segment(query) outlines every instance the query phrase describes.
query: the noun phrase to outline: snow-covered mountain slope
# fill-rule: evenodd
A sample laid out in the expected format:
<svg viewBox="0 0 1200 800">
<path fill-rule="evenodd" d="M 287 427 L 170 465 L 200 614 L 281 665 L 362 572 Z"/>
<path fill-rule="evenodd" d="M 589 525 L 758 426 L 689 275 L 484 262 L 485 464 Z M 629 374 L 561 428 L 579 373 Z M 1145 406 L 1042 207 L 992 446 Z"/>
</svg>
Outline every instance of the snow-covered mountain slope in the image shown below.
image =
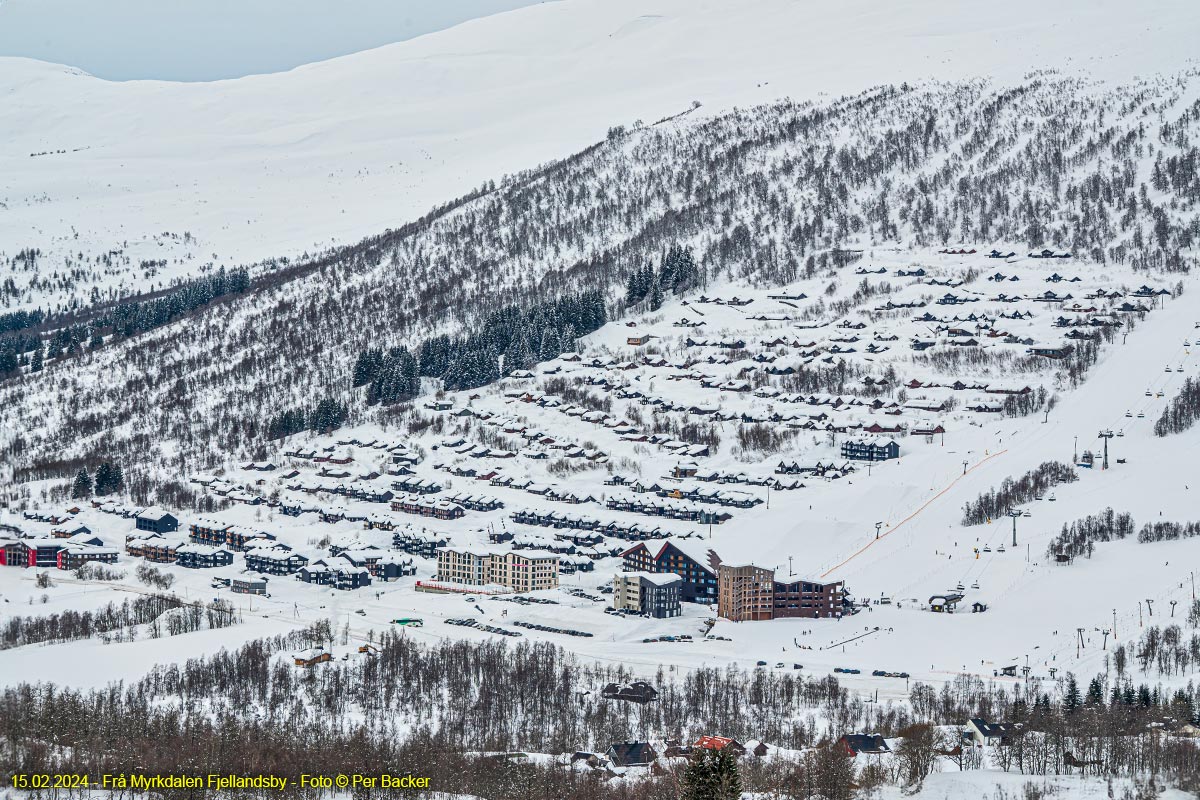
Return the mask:
<svg viewBox="0 0 1200 800">
<path fill-rule="evenodd" d="M 418 39 L 282 73 L 204 84 L 102 81 L 72 69 L 20 59 L 0 59 L 0 252 L 5 266 L 0 306 L 35 307 L 153 288 L 213 266 L 300 255 L 397 226 L 490 179 L 568 154 L 601 138 L 611 125 L 674 115 L 700 100 L 705 114 L 747 104 L 857 91 L 884 82 L 983 75 L 1014 82 L 1029 70 L 1054 67 L 1112 81 L 1183 68 L 1200 22 L 1200 8 L 1182 0 L 1134 5 L 1116 2 L 970 4 L 940 0 L 901 3 L 683 0 L 563 0 L 475 21 Z M 29 247 L 41 252 L 35 266 L 9 260 Z"/>
<path fill-rule="evenodd" d="M 1003 87 L 979 81 L 885 88 L 817 103 L 776 103 L 706 119 L 685 118 L 632 129 L 544 170 L 531 171 L 386 235 L 374 237 L 291 273 L 272 274 L 251 291 L 142 336 L 120 324 L 81 326 L 48 347 L 46 371 L 21 366 L 0 388 L 9 412 L 0 423 L 0 444 L 47 476 L 77 457 L 121 454 L 139 462 L 178 459 L 185 470 L 204 466 L 215 430 L 243 429 L 231 446 L 256 458 L 269 416 L 331 396 L 365 412 L 361 393 L 348 391 L 352 364 L 362 349 L 417 344 L 438 332 L 476 326 L 498 306 L 583 288 L 607 290 L 613 314 L 627 306 L 614 296 L 629 276 L 675 245 L 692 245 L 705 281 L 779 285 L 805 279 L 809 296 L 825 298 L 805 313 L 832 321 L 870 300 L 835 248 L 883 249 L 920 264 L 931 249 L 956 240 L 1011 249 L 1070 247 L 1084 276 L 1108 281 L 1112 265 L 1132 284 L 1131 267 L 1169 288 L 1194 261 L 1200 230 L 1194 132 L 1200 120 L 1195 79 L 1185 74 L 1112 87 L 1050 74 Z"/>
</svg>

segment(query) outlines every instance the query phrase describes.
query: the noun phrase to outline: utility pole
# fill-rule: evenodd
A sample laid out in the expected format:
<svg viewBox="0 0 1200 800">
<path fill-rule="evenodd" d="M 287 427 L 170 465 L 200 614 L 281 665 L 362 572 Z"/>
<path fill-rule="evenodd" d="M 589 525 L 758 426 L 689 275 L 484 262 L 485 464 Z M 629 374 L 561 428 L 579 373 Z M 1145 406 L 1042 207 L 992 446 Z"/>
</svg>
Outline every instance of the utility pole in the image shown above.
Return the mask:
<svg viewBox="0 0 1200 800">
<path fill-rule="evenodd" d="M 1108 442 L 1114 435 L 1111 430 L 1106 430 L 1099 432 L 1098 436 L 1104 440 L 1103 461 L 1102 469 L 1106 471 L 1109 467 Z"/>
<path fill-rule="evenodd" d="M 1117 627 L 1116 629 L 1117 615 L 1115 607 L 1113 610 L 1113 624 L 1112 629 L 1114 641 L 1115 643 L 1117 640 Z"/>
<path fill-rule="evenodd" d="M 1020 511 L 1015 509 L 1007 513 L 1012 520 L 1012 546 L 1017 548 L 1017 537 L 1016 530 L 1017 520 L 1021 515 Z"/>
<path fill-rule="evenodd" d="M 1152 605 L 1153 601 L 1152 599 L 1147 599 L 1146 602 L 1147 607 L 1149 616 L 1152 617 L 1153 615 Z"/>
<path fill-rule="evenodd" d="M 1173 618 L 1175 609 L 1177 602 L 1176 600 L 1172 600 L 1170 601 L 1171 609 L 1171 618 Z"/>
<path fill-rule="evenodd" d="M 875 522 L 876 534 L 876 540 L 880 539 L 880 532 L 883 522 Z"/>
<path fill-rule="evenodd" d="M 1107 639 L 1110 633 L 1107 629 L 1103 631 L 1104 639 L 1102 646 L 1102 650 L 1106 650 Z"/>
<path fill-rule="evenodd" d="M 1081 627 L 1077 629 L 1079 639 L 1077 649 L 1077 660 L 1080 656 L 1080 651 L 1085 648 L 1083 638 L 1083 633 L 1084 629 Z"/>
<path fill-rule="evenodd" d="M 968 461 L 964 459 L 963 464 L 963 475 L 965 475 L 967 471 Z"/>
<path fill-rule="evenodd" d="M 1073 462 L 1077 464 L 1078 462 L 1078 437 L 1077 434 L 1074 438 L 1075 443 L 1074 447 L 1074 451 Z"/>
</svg>

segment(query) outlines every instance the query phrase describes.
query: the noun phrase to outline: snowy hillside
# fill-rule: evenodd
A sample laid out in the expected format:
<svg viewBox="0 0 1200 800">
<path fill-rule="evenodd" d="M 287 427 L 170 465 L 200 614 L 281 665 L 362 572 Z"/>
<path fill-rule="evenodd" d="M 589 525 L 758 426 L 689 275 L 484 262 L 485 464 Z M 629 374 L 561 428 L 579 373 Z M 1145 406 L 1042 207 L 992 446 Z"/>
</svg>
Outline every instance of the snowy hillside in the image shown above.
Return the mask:
<svg viewBox="0 0 1200 800">
<path fill-rule="evenodd" d="M 1174 799 L 1200 791 L 1200 621 L 1195 455 L 1200 435 L 1200 70 L 1196 3 L 729 0 L 560 0 L 288 72 L 212 83 L 106 82 L 61 66 L 0 58 L 0 675 L 0 773 L 171 772 L 186 751 L 191 769 L 251 774 L 427 768 L 438 795 L 513 800 L 676 800 L 712 752 L 729 792 L 682 794 L 692 800 L 877 797 Z"/>
<path fill-rule="evenodd" d="M 1179 0 L 1136 6 L 1115 2 L 967 4 L 937 0 L 904 3 L 678 0 L 573 0 L 540 5 L 476 21 L 418 39 L 278 74 L 205 84 L 101 81 L 72 69 L 19 59 L 0 59 L 0 255 L 6 266 L 20 250 L 40 250 L 36 270 L 23 261 L 0 277 L 2 308 L 52 306 L 158 287 L 216 264 L 229 266 L 310 253 L 401 225 L 480 184 L 577 150 L 602 138 L 608 127 L 677 114 L 700 100 L 704 115 L 787 97 L 799 100 L 859 91 L 881 83 L 986 76 L 1003 83 L 1019 80 L 1029 69 L 1062 68 L 1087 77 L 1121 81 L 1185 68 L 1200 9 Z"/>
</svg>

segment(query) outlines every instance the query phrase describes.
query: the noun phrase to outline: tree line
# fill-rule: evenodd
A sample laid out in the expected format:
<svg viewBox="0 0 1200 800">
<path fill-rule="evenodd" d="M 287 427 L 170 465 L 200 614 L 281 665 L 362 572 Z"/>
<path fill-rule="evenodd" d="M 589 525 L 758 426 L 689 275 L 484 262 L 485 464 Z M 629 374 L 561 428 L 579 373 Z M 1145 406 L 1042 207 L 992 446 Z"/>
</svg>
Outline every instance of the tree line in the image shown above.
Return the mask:
<svg viewBox="0 0 1200 800">
<path fill-rule="evenodd" d="M 995 520 L 1013 510 L 1018 506 L 1031 501 L 1060 484 L 1078 481 L 1078 475 L 1072 467 L 1060 462 L 1047 461 L 1015 480 L 1006 477 L 999 487 L 982 494 L 975 500 L 964 504 L 962 525 L 976 525 Z"/>
<path fill-rule="evenodd" d="M 701 271 L 694 258 L 690 247 L 673 243 L 661 257 L 659 266 L 656 270 L 652 264 L 648 264 L 641 269 L 631 271 L 627 279 L 624 299 L 626 307 L 632 307 L 647 299 L 647 310 L 656 311 L 662 306 L 667 293 L 681 295 L 701 284 Z"/>
<path fill-rule="evenodd" d="M 1135 529 L 1135 524 L 1132 516 L 1127 512 L 1115 513 L 1111 507 L 1099 513 L 1063 525 L 1061 532 L 1048 545 L 1047 552 L 1049 556 L 1063 555 L 1073 558 L 1080 556 L 1091 557 L 1096 543 L 1123 539 L 1133 534 Z"/>
<path fill-rule="evenodd" d="M 47 360 L 57 360 L 78 355 L 86 350 L 95 350 L 104 345 L 106 333 L 124 339 L 161 327 L 191 312 L 204 307 L 225 296 L 246 293 L 251 285 L 249 272 L 245 267 L 227 271 L 222 267 L 216 273 L 183 281 L 159 297 L 125 302 L 106 310 L 97 310 L 84 322 L 63 325 L 43 336 L 27 330 L 47 322 L 47 316 L 41 311 L 8 313 L 0 317 L 0 333 L 17 332 L 0 338 L 0 380 L 13 376 L 23 367 L 29 367 L 29 372 L 41 372 Z"/>
<path fill-rule="evenodd" d="M 75 499 L 86 499 L 94 495 L 99 496 L 111 495 L 120 491 L 124 483 L 123 471 L 119 464 L 110 461 L 106 461 L 97 466 L 94 477 L 85 465 L 78 471 L 72 484 L 71 497 Z"/>
<path fill-rule="evenodd" d="M 1178 394 L 1169 402 L 1154 426 L 1155 435 L 1161 437 L 1185 431 L 1193 425 L 1200 417 L 1200 381 L 1188 376 Z"/>
<path fill-rule="evenodd" d="M 292 666 L 287 651 L 349 637 L 327 622 L 151 671 L 140 680 L 84 691 L 43 684 L 19 684 L 0 691 L 0 767 L 14 773 L 178 773 L 186 762 L 188 772 L 230 774 L 377 773 L 381 766 L 431 777 L 433 790 L 507 800 L 596 799 L 701 800 L 732 797 L 734 787 L 768 796 L 849 799 L 861 788 L 892 782 L 915 786 L 946 757 L 974 767 L 968 746 L 955 751 L 939 727 L 959 728 L 971 716 L 1010 723 L 1009 746 L 993 750 L 1000 768 L 1034 774 L 1147 775 L 1190 792 L 1200 787 L 1200 750 L 1162 732 L 1197 718 L 1197 690 L 1191 685 L 1171 690 L 1098 674 L 1083 691 L 1072 674 L 1060 683 L 1032 681 L 1007 689 L 964 674 L 936 688 L 917 682 L 905 703 L 868 703 L 830 678 L 807 678 L 761 670 L 702 668 L 678 674 L 661 669 L 651 679 L 660 690 L 660 701 L 644 706 L 601 699 L 596 691 L 608 678 L 630 679 L 624 668 L 591 664 L 546 643 L 446 642 L 426 646 L 391 631 L 373 639 L 377 654 L 305 670 Z M 763 740 L 804 752 L 765 761 L 746 756 L 736 766 L 710 755 L 630 781 L 608 781 L 599 773 L 526 760 L 513 753 L 604 751 L 609 743 L 633 738 L 694 740 L 701 732 Z M 899 739 L 894 767 L 857 763 L 832 746 L 839 735 L 866 730 Z M 295 789 L 292 794 L 311 799 L 334 791 Z M 169 791 L 164 797 L 204 795 Z"/>
<path fill-rule="evenodd" d="M 58 643 L 114 634 L 120 632 L 130 635 L 136 627 L 151 624 L 175 612 L 185 612 L 172 618 L 174 622 L 165 623 L 169 635 L 200 629 L 200 621 L 206 621 L 211 628 L 226 627 L 236 621 L 232 606 L 226 602 L 217 600 L 205 606 L 188 604 L 176 596 L 156 593 L 125 600 L 118 604 L 111 602 L 97 609 L 81 611 L 71 609 L 45 616 L 14 616 L 4 621 L 0 628 L 0 650 L 32 644 Z"/>
<path fill-rule="evenodd" d="M 576 338 L 599 329 L 607 322 L 604 294 L 596 289 L 529 306 L 510 305 L 489 314 L 477 326 L 458 336 L 441 335 L 422 341 L 415 356 L 403 345 L 385 351 L 373 346 L 361 351 L 355 360 L 351 381 L 353 387 L 367 386 L 366 402 L 388 405 L 413 399 L 420 392 L 420 377 L 440 379 L 446 391 L 476 388 L 576 349 Z"/>
</svg>

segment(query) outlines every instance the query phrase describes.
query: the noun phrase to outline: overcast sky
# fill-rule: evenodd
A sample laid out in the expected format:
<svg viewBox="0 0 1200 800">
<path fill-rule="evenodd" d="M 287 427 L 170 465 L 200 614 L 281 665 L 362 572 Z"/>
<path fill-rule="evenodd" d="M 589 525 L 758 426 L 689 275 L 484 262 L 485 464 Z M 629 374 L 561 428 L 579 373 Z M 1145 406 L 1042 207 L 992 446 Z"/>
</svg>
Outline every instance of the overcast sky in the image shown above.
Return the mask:
<svg viewBox="0 0 1200 800">
<path fill-rule="evenodd" d="M 406 39 L 451 26 L 468 19 L 535 4 L 543 0 L 0 0 L 0 56 L 23 56 L 74 66 L 100 77 L 119 81 L 142 78 L 191 81 L 220 79 L 281 70 Z"/>
</svg>

